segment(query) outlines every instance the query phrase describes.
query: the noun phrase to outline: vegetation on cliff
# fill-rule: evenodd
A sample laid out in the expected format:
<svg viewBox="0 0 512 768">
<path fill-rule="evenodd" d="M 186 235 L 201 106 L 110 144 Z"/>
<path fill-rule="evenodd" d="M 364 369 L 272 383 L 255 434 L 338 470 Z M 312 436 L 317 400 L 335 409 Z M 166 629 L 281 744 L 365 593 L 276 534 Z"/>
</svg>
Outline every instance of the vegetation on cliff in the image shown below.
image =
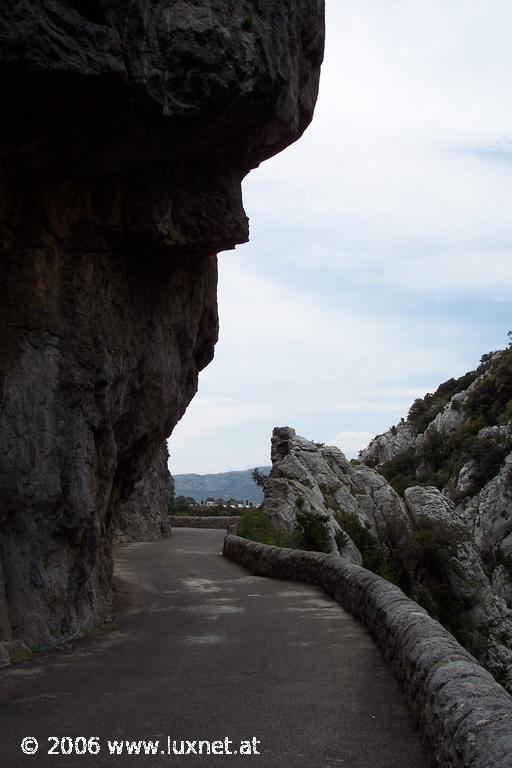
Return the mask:
<svg viewBox="0 0 512 768">
<path fill-rule="evenodd" d="M 505 427 L 512 418 L 512 347 L 505 350 L 484 355 L 479 367 L 456 380 L 450 379 L 439 387 L 433 395 L 429 394 L 413 403 L 405 423 L 414 427 L 417 434 L 423 434 L 424 438 L 378 466 L 379 471 L 401 496 L 408 487 L 415 485 L 433 486 L 446 491 L 453 500 L 460 501 L 479 492 L 496 474 L 512 447 L 510 436 L 504 431 L 485 431 L 485 427 Z M 459 424 L 448 430 L 436 425 L 436 420 L 447 406 L 460 414 Z M 471 465 L 471 480 L 462 489 L 457 483 L 460 472 L 467 465 Z M 461 399 L 452 399 L 454 395 L 466 393 Z"/>
</svg>

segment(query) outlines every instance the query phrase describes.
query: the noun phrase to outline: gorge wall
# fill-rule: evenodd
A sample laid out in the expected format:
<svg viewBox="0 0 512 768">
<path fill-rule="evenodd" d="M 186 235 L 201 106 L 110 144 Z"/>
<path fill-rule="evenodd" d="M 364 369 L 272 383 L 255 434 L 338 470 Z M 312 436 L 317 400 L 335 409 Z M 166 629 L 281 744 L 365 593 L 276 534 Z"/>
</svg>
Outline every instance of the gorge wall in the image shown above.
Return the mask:
<svg viewBox="0 0 512 768">
<path fill-rule="evenodd" d="M 115 538 L 118 542 L 141 541 L 150 541 L 171 536 L 171 508 L 174 491 L 173 479 L 168 468 L 169 455 L 166 442 L 164 442 L 150 467 L 141 479 L 135 483 L 133 491 L 125 502 L 120 505 L 120 512 L 118 518 Z"/>
<path fill-rule="evenodd" d="M 0 328 L 0 643 L 20 639 L 32 646 L 54 646 L 80 635 L 110 615 L 111 549 L 120 510 L 156 458 L 162 444 L 196 392 L 198 372 L 211 361 L 218 330 L 216 298 L 217 252 L 248 240 L 248 221 L 241 203 L 241 181 L 248 171 L 298 138 L 313 117 L 324 41 L 324 0 L 144 0 L 104 2 L 6 0 L 0 7 L 0 105 L 3 117 L 0 133 Z"/>
</svg>

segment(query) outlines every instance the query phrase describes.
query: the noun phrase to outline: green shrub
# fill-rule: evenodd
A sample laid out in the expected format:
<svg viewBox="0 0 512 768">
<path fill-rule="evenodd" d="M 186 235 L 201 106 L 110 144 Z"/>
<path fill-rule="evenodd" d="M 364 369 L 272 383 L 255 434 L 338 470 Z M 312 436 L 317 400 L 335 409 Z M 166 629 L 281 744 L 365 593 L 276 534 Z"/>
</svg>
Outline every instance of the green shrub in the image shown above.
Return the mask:
<svg viewBox="0 0 512 768">
<path fill-rule="evenodd" d="M 311 551 L 315 551 L 328 553 L 332 551 L 332 540 L 329 525 L 329 516 L 322 512 L 306 511 L 300 508 L 296 515 L 296 523 L 294 531 L 295 544 L 297 548 Z M 303 506 L 298 503 L 299 507 Z"/>
<path fill-rule="evenodd" d="M 332 552 L 331 536 L 328 522 L 330 517 L 323 513 L 303 510 L 304 500 L 300 496 L 297 505 L 296 523 L 292 533 L 285 532 L 275 526 L 264 511 L 259 509 L 250 509 L 243 512 L 237 527 L 237 535 L 261 543 L 284 547 L 324 552 Z"/>
<path fill-rule="evenodd" d="M 416 452 L 414 448 L 410 448 L 392 459 L 384 463 L 379 467 L 379 471 L 399 495 L 403 495 L 406 488 L 411 486 L 417 484 L 416 475 L 416 471 L 418 463 Z"/>
<path fill-rule="evenodd" d="M 288 547 L 292 546 L 293 542 L 291 535 L 277 528 L 271 521 L 267 514 L 262 510 L 255 508 L 246 510 L 241 514 L 240 519 L 237 525 L 237 535 L 261 543 L 277 546 Z"/>
<path fill-rule="evenodd" d="M 487 375 L 476 384 L 465 403 L 465 410 L 472 419 L 482 418 L 488 426 L 500 423 L 507 423 L 503 420 L 512 410 L 512 349 L 509 348 L 500 353 L 498 357 L 491 361 L 488 366 Z"/>
<path fill-rule="evenodd" d="M 473 495 L 477 493 L 496 475 L 506 456 L 510 451 L 510 445 L 505 441 L 500 443 L 494 438 L 479 438 L 478 433 L 485 425 L 485 416 L 480 415 L 467 421 L 454 431 L 447 433 L 432 429 L 426 434 L 421 446 L 409 450 L 384 463 L 379 467 L 379 471 L 399 495 L 403 495 L 406 488 L 414 485 L 433 486 L 451 491 L 451 496 L 457 501 L 462 500 L 456 495 L 455 487 L 459 472 L 466 463 L 474 460 L 473 485 L 465 494 Z"/>
<path fill-rule="evenodd" d="M 450 456 L 450 444 L 449 435 L 440 431 L 436 428 L 431 428 L 425 436 L 420 451 L 420 458 L 427 462 L 431 466 L 433 470 L 439 470 Z"/>
<path fill-rule="evenodd" d="M 389 520 L 384 521 L 380 533 L 382 539 L 381 544 L 377 541 L 368 523 L 362 522 L 356 513 L 343 510 L 338 510 L 336 518 L 343 530 L 343 534 L 338 534 L 336 541 L 341 552 L 348 542 L 348 535 L 361 554 L 364 567 L 406 590 L 409 580 L 400 556 L 400 543 L 406 529 L 406 521 L 397 519 L 399 516 L 390 516 Z"/>
<path fill-rule="evenodd" d="M 192 509 L 196 504 L 195 500 L 191 497 L 178 496 L 171 499 L 170 506 L 171 514 L 178 515 L 187 515 L 191 514 Z"/>
<path fill-rule="evenodd" d="M 437 520 L 425 515 L 416 518 L 415 527 L 404 541 L 402 551 L 402 557 L 409 567 L 415 580 L 422 583 L 431 576 L 444 581 L 445 570 L 448 565 L 453 566 L 453 558 L 457 552 L 457 548 L 467 540 L 468 534 L 461 526 L 442 520 Z"/>
<path fill-rule="evenodd" d="M 378 547 L 377 542 L 368 524 L 362 522 L 355 512 L 342 510 L 338 510 L 335 516 L 346 535 L 339 538 L 344 547 L 348 541 L 348 535 L 360 552 L 364 561 L 367 556 L 375 551 Z"/>
<path fill-rule="evenodd" d="M 512 401 L 510 401 L 504 408 L 500 413 L 497 418 L 497 424 L 501 426 L 506 426 L 512 419 Z"/>
<path fill-rule="evenodd" d="M 464 619 L 465 607 L 463 603 L 454 593 L 451 587 L 446 583 L 439 583 L 435 585 L 418 584 L 414 587 L 411 596 L 434 618 L 453 634 L 461 644 L 473 652 L 477 652 L 470 632 L 471 628 L 468 621 Z"/>
<path fill-rule="evenodd" d="M 497 444 L 493 439 L 489 438 L 476 440 L 471 453 L 471 457 L 475 462 L 475 468 L 472 474 L 473 483 L 472 492 L 474 494 L 479 492 L 498 472 L 506 457 L 510 451 L 510 446 Z"/>
<path fill-rule="evenodd" d="M 409 412 L 407 421 L 416 429 L 418 433 L 423 433 L 429 424 L 441 411 L 454 395 L 466 390 L 476 379 L 482 372 L 483 368 L 481 367 L 475 371 L 468 372 L 457 379 L 452 378 L 441 384 L 434 394 L 429 393 L 423 399 L 419 398 L 415 400 Z"/>
<path fill-rule="evenodd" d="M 465 463 L 474 460 L 476 465 L 472 494 L 477 493 L 496 473 L 504 458 L 506 446 L 500 447 L 478 440 L 477 434 L 481 428 L 490 425 L 505 425 L 512 419 L 512 347 L 497 353 L 489 353 L 483 356 L 479 368 L 457 379 L 450 379 L 439 386 L 435 393 L 415 400 L 408 414 L 408 422 L 419 433 L 424 433 L 427 427 L 454 395 L 467 389 L 478 377 L 482 377 L 474 386 L 464 405 L 453 403 L 456 409 L 464 408 L 464 413 L 468 420 L 459 428 L 449 433 L 442 433 L 434 429 L 429 431 L 419 449 L 412 448 L 380 466 L 379 471 L 400 495 L 411 485 L 432 485 L 441 489 L 452 488 L 452 496 L 456 495 L 454 490 L 458 474 Z"/>
<path fill-rule="evenodd" d="M 270 477 L 266 474 L 262 473 L 258 468 L 254 468 L 251 473 L 251 478 L 255 484 L 259 487 L 263 489 L 265 486 L 265 484 Z"/>
</svg>

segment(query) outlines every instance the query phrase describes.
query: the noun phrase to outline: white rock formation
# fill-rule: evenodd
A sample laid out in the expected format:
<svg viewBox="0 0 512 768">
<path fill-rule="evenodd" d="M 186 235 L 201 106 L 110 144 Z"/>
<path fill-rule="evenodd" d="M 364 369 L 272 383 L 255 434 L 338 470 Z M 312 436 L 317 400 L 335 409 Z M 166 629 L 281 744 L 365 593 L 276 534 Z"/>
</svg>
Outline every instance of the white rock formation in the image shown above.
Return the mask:
<svg viewBox="0 0 512 768">
<path fill-rule="evenodd" d="M 388 461 L 412 447 L 415 443 L 417 437 L 417 433 L 411 425 L 405 423 L 399 425 L 393 429 L 375 437 L 370 443 L 366 449 L 361 452 L 360 460 L 365 464 L 371 467 L 375 467 L 384 462 Z"/>
</svg>

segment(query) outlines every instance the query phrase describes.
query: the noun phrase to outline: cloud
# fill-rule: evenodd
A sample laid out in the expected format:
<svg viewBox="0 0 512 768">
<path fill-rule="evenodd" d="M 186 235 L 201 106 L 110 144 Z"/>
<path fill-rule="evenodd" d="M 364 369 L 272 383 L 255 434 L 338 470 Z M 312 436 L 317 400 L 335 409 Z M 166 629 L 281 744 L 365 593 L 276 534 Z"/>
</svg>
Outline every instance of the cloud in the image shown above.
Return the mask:
<svg viewBox="0 0 512 768">
<path fill-rule="evenodd" d="M 464 349 L 456 329 L 450 329 L 445 321 L 431 323 L 430 334 L 424 334 L 413 316 L 406 325 L 400 314 L 383 316 L 380 310 L 364 303 L 357 308 L 330 300 L 321 292 L 294 285 L 272 272 L 259 270 L 258 265 L 240 253 L 221 255 L 219 269 L 221 333 L 214 361 L 200 376 L 199 393 L 173 434 L 170 444 L 174 471 L 218 471 L 268 463 L 271 431 L 274 426 L 289 425 L 305 436 L 324 442 L 336 427 L 340 433 L 366 433 L 374 435 L 406 414 L 413 399 L 436 387 L 443 373 L 462 364 L 456 355 L 439 347 L 438 337 L 452 335 Z M 422 386 L 406 386 L 411 371 L 429 378 Z"/>
<path fill-rule="evenodd" d="M 372 394 L 376 389 L 388 399 L 400 388 L 404 391 L 402 375 L 413 368 L 416 373 L 433 374 L 453 360 L 453 351 L 446 352 L 439 348 L 439 338 L 452 339 L 463 348 L 462 337 L 464 330 L 442 318 L 438 321 L 432 318 L 426 334 L 423 317 L 413 312 L 404 323 L 404 313 L 374 306 L 369 296 L 362 295 L 353 300 L 342 283 L 333 296 L 307 285 L 294 285 L 286 278 L 267 270 L 265 274 L 259 270 L 257 262 L 241 258 L 235 254 L 225 254 L 220 257 L 219 292 L 221 339 L 217 349 L 215 366 L 223 368 L 227 386 L 241 378 L 251 390 L 250 380 L 261 394 L 273 381 L 272 400 L 294 398 L 295 390 L 301 394 L 306 385 L 312 387 L 306 402 L 314 400 L 321 403 L 324 385 L 334 394 L 336 382 L 347 401 L 360 400 L 361 393 Z M 405 398 L 412 389 L 406 388 Z"/>
<path fill-rule="evenodd" d="M 275 241 L 274 258 L 311 273 L 323 269 L 361 289 L 369 283 L 396 292 L 406 291 L 424 295 L 486 295 L 509 296 L 512 285 L 512 217 L 508 200 L 511 180 L 512 102 L 507 96 L 512 55 L 506 39 L 507 20 L 512 23 L 512 7 L 502 1 L 456 0 L 448 5 L 438 0 L 384 3 L 368 0 L 353 5 L 332 0 L 328 4 L 328 45 L 319 101 L 313 125 L 299 143 L 248 177 L 245 194 L 257 240 L 270 230 Z"/>
<path fill-rule="evenodd" d="M 330 410 L 337 412 L 354 414 L 359 413 L 368 413 L 373 412 L 382 414 L 387 412 L 392 413 L 396 413 L 398 407 L 403 411 L 407 410 L 414 398 L 404 398 L 398 402 L 395 400 L 378 400 L 348 401 L 341 403 L 334 403 L 329 405 Z"/>
<path fill-rule="evenodd" d="M 259 420 L 264 414 L 265 410 L 259 406 L 245 403 L 225 398 L 204 398 L 197 396 L 187 410 L 186 414 L 175 428 L 171 440 L 172 449 L 177 450 L 181 447 L 206 436 L 212 431 L 223 430 L 232 426 L 245 426 Z"/>
<path fill-rule="evenodd" d="M 333 434 L 351 446 L 388 428 L 404 416 L 415 398 L 435 389 L 440 382 L 475 367 L 482 353 L 505 345 L 512 300 L 512 215 L 508 198 L 512 179 L 512 101 L 508 97 L 512 50 L 508 40 L 512 11 L 509 0 L 388 0 L 360 0 L 356 3 L 327 0 L 328 41 L 320 97 L 313 124 L 299 142 L 249 175 L 244 184 L 244 203 L 251 220 L 251 244 L 219 257 L 220 339 L 213 363 L 201 374 L 199 393 L 172 437 L 173 463 L 183 471 L 218 471 L 267 463 L 272 427 L 287 424 L 305 436 L 327 442 Z"/>
</svg>

